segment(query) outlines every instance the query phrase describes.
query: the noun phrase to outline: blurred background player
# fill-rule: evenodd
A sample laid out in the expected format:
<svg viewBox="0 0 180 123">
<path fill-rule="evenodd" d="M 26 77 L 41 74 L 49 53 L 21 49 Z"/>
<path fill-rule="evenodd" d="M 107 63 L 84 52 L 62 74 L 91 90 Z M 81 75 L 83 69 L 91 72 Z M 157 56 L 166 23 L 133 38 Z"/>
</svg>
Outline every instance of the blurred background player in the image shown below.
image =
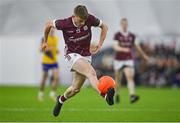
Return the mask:
<svg viewBox="0 0 180 123">
<path fill-rule="evenodd" d="M 94 69 L 91 64 L 91 60 L 90 45 L 92 35 L 91 28 L 92 27 L 99 27 L 101 30 L 100 38 L 98 43 L 97 48 L 93 53 L 94 54 L 98 53 L 100 51 L 106 36 L 108 30 L 106 25 L 100 20 L 94 16 L 88 13 L 88 11 L 86 7 L 82 5 L 79 5 L 75 7 L 74 11 L 74 15 L 65 19 L 60 19 L 48 22 L 45 29 L 45 41 L 43 45 L 42 44 L 42 49 L 46 50 L 47 47 L 48 49 L 48 44 L 46 44 L 47 34 L 48 36 L 49 30 L 53 27 L 54 27 L 59 30 L 62 30 L 66 46 L 65 49 L 65 59 L 69 67 L 69 70 L 73 70 L 74 71 L 73 75 L 73 81 L 71 86 L 65 91 L 63 95 L 58 95 L 57 100 L 53 113 L 54 116 L 58 116 L 60 112 L 62 106 L 65 101 L 70 98 L 74 96 L 79 92 L 85 81 L 87 77 L 88 78 L 92 86 L 96 91 L 100 93 L 100 92 L 97 86 L 98 86 L 98 81 L 95 70 Z M 101 94 L 102 97 L 104 97 L 109 105 L 113 105 L 114 103 L 113 97 L 114 95 L 114 90 L 113 88 L 109 88 L 107 93 L 105 94 Z"/>
<path fill-rule="evenodd" d="M 134 46 L 144 59 L 148 61 L 149 59 L 148 57 L 143 51 L 139 45 L 138 40 L 134 34 L 128 31 L 128 21 L 126 18 L 122 18 L 120 22 L 120 31 L 115 34 L 114 37 L 115 42 L 113 47 L 116 53 L 114 62 L 115 80 L 117 84 L 116 88 L 115 99 L 116 103 L 119 103 L 120 101 L 119 92 L 120 84 L 119 80 L 120 81 L 122 77 L 122 71 L 125 74 L 129 91 L 130 98 L 130 102 L 132 103 L 137 101 L 139 98 L 140 97 L 136 95 L 135 91 L 135 87 L 134 76 L 135 74 L 133 57 L 132 50 L 132 49 Z"/>
<path fill-rule="evenodd" d="M 50 78 L 51 84 L 50 82 L 51 86 L 51 90 L 49 94 L 50 98 L 54 100 L 56 99 L 56 89 L 58 84 L 59 78 L 59 72 L 57 56 L 59 52 L 57 45 L 58 47 L 58 38 L 55 34 L 55 30 L 56 29 L 52 28 L 51 29 L 48 36 L 47 43 L 49 47 L 48 48 L 44 53 L 43 51 L 42 62 L 42 69 L 43 67 L 42 80 L 40 82 L 40 86 L 38 96 L 38 98 L 41 102 L 43 99 L 44 94 L 45 82 L 46 82 L 48 78 L 48 73 L 50 69 L 52 72 L 52 76 Z M 44 37 L 42 40 L 42 44 L 44 41 Z"/>
</svg>

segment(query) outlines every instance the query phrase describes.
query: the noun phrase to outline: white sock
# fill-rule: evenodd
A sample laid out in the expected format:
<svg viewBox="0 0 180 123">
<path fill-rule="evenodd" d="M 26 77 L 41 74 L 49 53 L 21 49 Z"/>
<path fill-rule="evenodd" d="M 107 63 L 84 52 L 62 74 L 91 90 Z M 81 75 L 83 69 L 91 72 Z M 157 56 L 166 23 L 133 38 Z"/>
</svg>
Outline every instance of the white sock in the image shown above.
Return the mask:
<svg viewBox="0 0 180 123">
<path fill-rule="evenodd" d="M 44 96 L 44 92 L 43 91 L 39 91 L 38 95 L 39 97 L 43 97 Z"/>
<path fill-rule="evenodd" d="M 61 100 L 61 98 L 60 96 L 59 101 L 62 105 L 63 103 Z"/>
<path fill-rule="evenodd" d="M 104 98 L 106 101 L 107 94 L 105 94 Z"/>
<path fill-rule="evenodd" d="M 59 101 L 62 105 L 64 103 L 61 99 L 61 97 L 60 95 Z M 66 94 L 63 95 L 66 100 L 67 100 L 67 97 L 64 95 Z"/>
<path fill-rule="evenodd" d="M 65 95 L 64 93 L 64 97 L 67 99 L 66 93 Z"/>
<path fill-rule="evenodd" d="M 132 80 L 131 82 L 128 82 L 128 87 L 130 96 L 131 95 L 135 95 L 135 84 Z"/>
<path fill-rule="evenodd" d="M 51 91 L 49 94 L 50 98 L 51 97 L 57 96 L 56 95 L 55 91 Z"/>
</svg>

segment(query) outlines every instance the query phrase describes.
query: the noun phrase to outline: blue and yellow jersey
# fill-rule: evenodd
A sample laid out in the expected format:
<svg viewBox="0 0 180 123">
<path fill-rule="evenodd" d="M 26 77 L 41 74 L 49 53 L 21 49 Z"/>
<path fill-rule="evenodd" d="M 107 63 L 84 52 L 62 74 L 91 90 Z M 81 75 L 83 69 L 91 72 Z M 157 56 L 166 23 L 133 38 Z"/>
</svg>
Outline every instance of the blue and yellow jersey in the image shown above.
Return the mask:
<svg viewBox="0 0 180 123">
<path fill-rule="evenodd" d="M 45 64 L 53 64 L 57 63 L 57 59 L 58 49 L 58 37 L 56 36 L 48 36 L 47 42 L 48 44 L 49 49 L 50 47 L 50 51 L 47 51 L 43 53 L 42 59 L 42 63 Z"/>
</svg>

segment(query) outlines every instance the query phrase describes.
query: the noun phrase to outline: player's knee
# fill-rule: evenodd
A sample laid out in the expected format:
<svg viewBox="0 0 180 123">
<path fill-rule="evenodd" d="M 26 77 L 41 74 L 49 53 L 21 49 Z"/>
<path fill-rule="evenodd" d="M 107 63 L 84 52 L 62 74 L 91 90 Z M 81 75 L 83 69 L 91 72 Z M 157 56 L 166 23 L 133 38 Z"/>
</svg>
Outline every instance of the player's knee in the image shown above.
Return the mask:
<svg viewBox="0 0 180 123">
<path fill-rule="evenodd" d="M 127 78 L 128 82 L 134 82 L 134 77 L 129 77 Z"/>
<path fill-rule="evenodd" d="M 127 78 L 128 81 L 133 81 L 134 79 L 134 75 L 128 75 Z"/>
</svg>

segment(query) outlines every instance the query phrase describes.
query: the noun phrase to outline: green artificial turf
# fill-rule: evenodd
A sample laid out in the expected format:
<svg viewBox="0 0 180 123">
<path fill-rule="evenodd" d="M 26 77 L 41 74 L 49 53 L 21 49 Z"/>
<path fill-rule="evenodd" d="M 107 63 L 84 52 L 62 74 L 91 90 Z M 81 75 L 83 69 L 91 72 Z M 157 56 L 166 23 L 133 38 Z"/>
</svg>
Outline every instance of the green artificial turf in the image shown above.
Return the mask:
<svg viewBox="0 0 180 123">
<path fill-rule="evenodd" d="M 2 86 L 0 89 L 0 121 L 19 121 L 17 122 L 24 121 L 46 121 L 44 122 L 52 121 L 67 122 L 65 121 L 74 122 L 114 122 L 135 121 L 137 122 L 142 121 L 144 122 L 149 121 L 153 122 L 154 121 L 180 121 L 180 90 L 178 89 L 164 88 L 166 89 L 144 88 L 137 88 L 137 94 L 140 95 L 140 100 L 134 104 L 130 104 L 129 101 L 128 91 L 127 88 L 123 88 L 120 90 L 121 96 L 121 103 L 113 106 L 108 106 L 104 100 L 92 89 L 87 87 L 83 88 L 79 94 L 65 102 L 62 109 L 61 115 L 55 118 L 52 114 L 52 110 L 54 106 L 54 102 L 49 98 L 49 88 L 46 89 L 45 93 L 45 97 L 43 102 L 38 102 L 37 97 L 38 89 L 34 87 L 8 87 Z M 66 88 L 58 87 L 58 93 L 61 94 Z"/>
</svg>

